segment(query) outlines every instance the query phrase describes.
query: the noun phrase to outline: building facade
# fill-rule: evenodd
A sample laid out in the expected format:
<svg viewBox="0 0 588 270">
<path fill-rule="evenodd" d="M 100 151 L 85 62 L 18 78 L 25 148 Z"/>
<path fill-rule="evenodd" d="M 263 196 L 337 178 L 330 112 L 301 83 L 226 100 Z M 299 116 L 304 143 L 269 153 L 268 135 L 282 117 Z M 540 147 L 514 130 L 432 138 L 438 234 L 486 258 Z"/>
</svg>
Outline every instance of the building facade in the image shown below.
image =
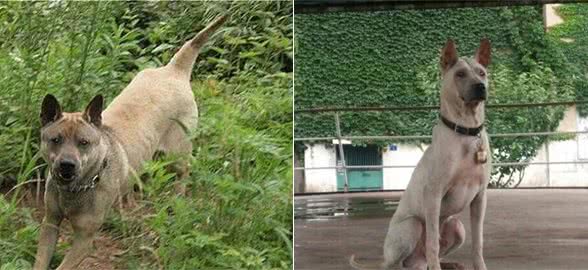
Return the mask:
<svg viewBox="0 0 588 270">
<path fill-rule="evenodd" d="M 580 134 L 568 140 L 552 141 L 542 146 L 531 162 L 578 162 L 573 164 L 530 165 L 526 167 L 518 187 L 565 187 L 588 186 L 588 165 L 581 162 L 588 162 L 588 134 Z M 337 141 L 330 143 L 307 144 L 304 153 L 304 186 L 300 188 L 298 192 L 331 192 L 344 191 L 345 177 L 343 169 L 327 168 L 323 167 L 334 167 L 341 164 Z M 415 166 L 422 156 L 428 145 L 392 144 L 385 146 L 370 145 L 366 146 L 354 146 L 348 141 L 343 144 L 346 165 L 355 166 Z M 347 171 L 350 191 L 385 190 L 402 190 L 406 188 L 415 167 L 410 168 L 354 168 Z M 588 118 L 580 117 L 575 107 L 570 107 L 567 111 L 557 130 L 562 132 L 577 131 L 588 131 Z M 513 177 L 518 179 L 519 175 Z"/>
</svg>

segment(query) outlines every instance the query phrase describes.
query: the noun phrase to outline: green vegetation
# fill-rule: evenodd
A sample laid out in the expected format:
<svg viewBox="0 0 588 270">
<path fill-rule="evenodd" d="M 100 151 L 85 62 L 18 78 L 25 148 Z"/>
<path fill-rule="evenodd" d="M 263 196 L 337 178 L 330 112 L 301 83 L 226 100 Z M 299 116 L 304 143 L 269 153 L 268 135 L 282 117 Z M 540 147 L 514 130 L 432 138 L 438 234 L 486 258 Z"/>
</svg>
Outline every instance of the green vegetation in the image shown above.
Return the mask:
<svg viewBox="0 0 588 270">
<path fill-rule="evenodd" d="M 145 169 L 145 184 L 138 207 L 120 213 L 114 212 L 103 227 L 102 237 L 123 251 L 106 259 L 118 269 L 277 269 L 291 268 L 292 233 L 291 200 L 292 75 L 288 63 L 292 56 L 292 7 L 290 2 L 209 2 L 7 2 L 0 4 L 0 90 L 0 189 L 0 266 L 1 270 L 30 268 L 34 260 L 40 215 L 33 202 L 35 185 L 19 184 L 43 174 L 45 164 L 37 157 L 40 101 L 46 93 L 53 93 L 62 101 L 66 111 L 79 111 L 96 93 L 104 94 L 108 102 L 119 93 L 140 69 L 166 64 L 177 48 L 213 18 L 225 12 L 231 15 L 223 30 L 213 37 L 200 56 L 193 74 L 193 88 L 200 110 L 199 127 L 193 131 L 194 147 L 191 178 L 185 180 L 189 196 L 179 196 L 174 192 L 173 183 L 175 176 L 163 169 L 173 156 L 149 163 Z M 56 267 L 69 245 L 61 241 L 52 264 Z M 18 185 L 18 189 L 6 196 L 6 191 Z"/>
<path fill-rule="evenodd" d="M 512 8 L 477 8 L 426 10 L 328 13 L 296 15 L 296 59 L 295 108 L 382 106 L 413 106 L 439 104 L 439 53 L 447 38 L 455 39 L 461 56 L 472 56 L 482 37 L 491 39 L 493 49 L 490 98 L 491 103 L 516 103 L 572 100 L 584 90 L 575 71 L 582 60 L 570 61 L 566 56 L 581 58 L 563 52 L 561 41 L 550 34 L 545 34 L 542 18 L 542 9 L 538 7 L 516 7 Z M 439 112 L 419 111 L 421 112 L 365 113 L 343 113 L 341 117 L 342 133 L 348 135 L 429 135 Z M 487 110 L 489 133 L 504 133 L 538 131 L 553 131 L 563 116 L 564 106 Z M 545 137 L 529 138 L 497 138 L 492 141 L 495 161 L 529 161 L 545 141 Z M 332 114 L 297 114 L 295 116 L 295 137 L 333 136 L 335 131 Z M 493 186 L 503 187 L 517 184 L 516 171 L 524 172 L 524 167 L 495 167 Z M 569 34 L 579 35 L 586 23 L 567 28 Z M 359 144 L 387 142 L 355 141 Z M 296 145 L 298 152 L 302 149 L 301 145 Z"/>
<path fill-rule="evenodd" d="M 573 64 L 573 68 L 570 72 L 577 78 L 573 81 L 576 83 L 577 95 L 577 100 L 588 100 L 588 33 L 587 29 L 588 25 L 588 4 L 570 4 L 557 7 L 557 11 L 564 21 L 564 23 L 553 27 L 550 32 L 550 36 L 558 39 L 559 46 L 563 51 L 569 61 Z M 579 112 L 583 116 L 588 116 L 588 105 L 578 105 Z"/>
</svg>

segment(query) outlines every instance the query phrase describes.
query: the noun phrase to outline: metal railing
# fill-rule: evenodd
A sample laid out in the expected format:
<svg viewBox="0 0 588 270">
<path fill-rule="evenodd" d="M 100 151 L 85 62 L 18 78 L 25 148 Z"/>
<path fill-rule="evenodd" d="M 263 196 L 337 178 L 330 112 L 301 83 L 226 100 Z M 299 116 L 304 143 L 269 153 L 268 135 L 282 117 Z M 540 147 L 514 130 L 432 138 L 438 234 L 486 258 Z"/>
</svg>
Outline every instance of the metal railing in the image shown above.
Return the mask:
<svg viewBox="0 0 588 270">
<path fill-rule="evenodd" d="M 431 110 L 439 109 L 439 106 L 412 106 L 410 107 L 367 107 L 345 108 L 322 108 L 304 109 L 296 110 L 296 113 L 334 113 L 335 129 L 336 133 L 334 137 L 308 137 L 294 138 L 294 142 L 327 141 L 337 141 L 340 158 L 337 158 L 341 165 L 318 167 L 294 167 L 295 171 L 317 170 L 324 169 L 333 169 L 342 170 L 345 182 L 344 187 L 344 192 L 349 192 L 349 186 L 348 169 L 375 169 L 398 168 L 415 168 L 417 165 L 364 165 L 358 166 L 350 165 L 346 165 L 343 147 L 343 140 L 414 140 L 431 139 L 432 135 L 396 136 L 343 136 L 341 132 L 340 115 L 343 112 L 388 111 L 408 111 Z M 506 138 L 527 137 L 546 136 L 545 149 L 546 154 L 545 161 L 527 162 L 508 161 L 504 162 L 494 162 L 491 166 L 514 166 L 547 165 L 547 181 L 550 182 L 550 165 L 581 164 L 588 164 L 588 160 L 564 161 L 549 161 L 549 137 L 554 136 L 588 134 L 588 130 L 583 131 L 561 131 L 563 132 L 552 131 L 517 133 L 505 133 L 489 134 L 489 138 Z M 581 104 L 588 104 L 588 101 L 563 101 L 561 102 L 529 103 L 503 104 L 488 104 L 485 108 L 523 108 L 549 106 L 567 106 Z"/>
</svg>

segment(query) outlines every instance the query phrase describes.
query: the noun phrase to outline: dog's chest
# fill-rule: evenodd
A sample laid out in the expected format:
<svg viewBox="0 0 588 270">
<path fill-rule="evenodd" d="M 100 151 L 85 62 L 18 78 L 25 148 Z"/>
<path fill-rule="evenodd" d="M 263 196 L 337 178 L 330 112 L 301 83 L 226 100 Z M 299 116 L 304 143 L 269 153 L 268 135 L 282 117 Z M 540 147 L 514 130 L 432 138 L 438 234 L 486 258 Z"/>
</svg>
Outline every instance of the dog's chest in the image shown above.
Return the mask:
<svg viewBox="0 0 588 270">
<path fill-rule="evenodd" d="M 480 189 L 480 185 L 455 185 L 448 190 L 445 195 L 442 199 L 441 208 L 441 216 L 447 217 L 453 215 L 457 214 L 463 211 L 465 207 L 469 205 Z"/>
<path fill-rule="evenodd" d="M 473 150 L 467 152 L 459 163 L 458 168 L 452 176 L 449 182 L 442 200 L 441 211 L 442 216 L 448 216 L 456 214 L 462 211 L 465 207 L 469 205 L 473 199 L 486 183 L 485 177 L 486 166 L 488 165 L 478 163 L 473 157 L 475 152 L 473 148 L 469 148 Z"/>
<path fill-rule="evenodd" d="M 92 198 L 94 193 L 86 192 L 88 193 L 76 194 L 60 194 L 58 200 L 59 206 L 63 214 L 67 217 L 73 216 L 79 213 L 83 213 L 88 211 L 88 209 L 93 208 L 93 202 Z"/>
</svg>

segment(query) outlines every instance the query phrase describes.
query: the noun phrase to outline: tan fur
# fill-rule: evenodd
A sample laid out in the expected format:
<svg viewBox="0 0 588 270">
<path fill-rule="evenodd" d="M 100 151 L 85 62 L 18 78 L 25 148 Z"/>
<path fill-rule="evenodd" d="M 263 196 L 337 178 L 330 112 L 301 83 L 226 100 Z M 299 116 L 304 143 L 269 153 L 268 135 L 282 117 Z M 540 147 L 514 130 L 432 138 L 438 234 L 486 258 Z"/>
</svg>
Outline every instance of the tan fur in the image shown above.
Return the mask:
<svg viewBox="0 0 588 270">
<path fill-rule="evenodd" d="M 481 149 L 490 149 L 487 132 L 483 130 L 480 136 L 467 136 L 456 133 L 440 121 L 433 129 L 433 137 L 432 142 L 417 165 L 395 213 L 390 222 L 384 246 L 384 262 L 377 269 L 392 269 L 398 267 L 403 269 L 440 270 L 442 266 L 460 269 L 464 267 L 458 263 L 442 263 L 441 258 L 459 248 L 465 239 L 465 230 L 462 223 L 456 216 L 469 205 L 471 216 L 474 270 L 486 270 L 482 249 L 483 243 L 482 232 L 486 203 L 486 190 L 490 174 L 490 155 L 485 156 L 486 162 L 477 162 L 477 155 Z M 484 123 L 484 101 L 478 93 L 471 94 L 474 85 L 484 84 L 487 90 L 488 82 L 486 69 L 490 61 L 490 42 L 484 39 L 474 59 L 458 58 L 453 41 L 448 41 L 442 52 L 440 64 L 443 76 L 440 113 L 451 121 L 465 127 L 476 127 Z M 358 269 L 374 269 L 373 265 L 364 265 L 356 263 L 352 258 L 350 265 Z"/>
<path fill-rule="evenodd" d="M 200 48 L 214 31 L 227 19 L 223 16 L 210 24 L 194 38 L 186 43 L 166 66 L 139 72 L 126 88 L 115 98 L 107 109 L 102 112 L 102 97 L 98 96 L 93 99 L 84 112 L 63 113 L 56 99 L 50 95 L 46 96 L 42 106 L 41 154 L 48 163 L 49 175 L 46 187 L 45 200 L 46 210 L 41 229 L 34 270 L 47 270 L 54 251 L 61 222 L 65 217 L 71 222 L 74 232 L 72 247 L 59 266 L 58 270 L 75 269 L 92 250 L 92 241 L 114 203 L 121 200 L 123 196 L 130 194 L 133 178 L 145 162 L 152 159 L 156 151 L 189 156 L 192 150 L 191 141 L 177 120 L 190 129 L 196 126 L 198 112 L 190 84 L 190 75 Z M 190 170 L 186 168 L 179 168 L 180 175 L 185 178 Z M 81 189 L 85 190 L 80 192 L 70 192 Z M 87 188 L 94 183 L 95 187 Z"/>
</svg>

